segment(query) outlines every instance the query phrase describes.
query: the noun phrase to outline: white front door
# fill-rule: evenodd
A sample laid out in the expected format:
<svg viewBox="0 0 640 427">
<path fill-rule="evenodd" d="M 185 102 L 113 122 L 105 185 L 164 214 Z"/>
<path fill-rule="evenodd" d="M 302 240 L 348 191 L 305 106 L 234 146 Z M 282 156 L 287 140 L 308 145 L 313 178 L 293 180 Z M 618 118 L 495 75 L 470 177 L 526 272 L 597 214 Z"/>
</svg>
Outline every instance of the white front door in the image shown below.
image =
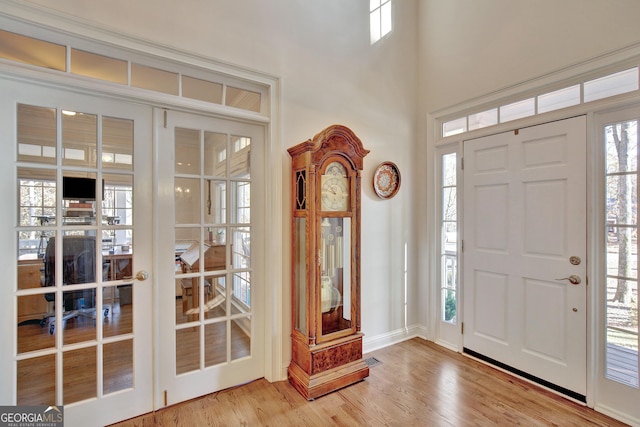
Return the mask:
<svg viewBox="0 0 640 427">
<path fill-rule="evenodd" d="M 0 369 L 3 373 L 0 389 L 0 402 L 13 405 L 64 405 L 65 425 L 104 425 L 151 411 L 153 407 L 151 336 L 152 280 L 135 280 L 137 271 L 151 271 L 153 246 L 151 197 L 152 175 L 152 110 L 140 105 L 0 78 L 0 128 L 3 149 L 0 157 L 1 199 L 4 204 L 0 216 L 1 255 L 6 265 L 0 293 L 3 344 L 0 348 Z"/>
<path fill-rule="evenodd" d="M 584 400 L 586 393 L 586 153 L 586 117 L 579 117 L 464 142 L 464 196 L 463 293 L 464 351 L 496 361 L 559 390 L 579 400 Z"/>
<path fill-rule="evenodd" d="M 265 130 L 262 126 L 172 111 L 158 111 L 159 120 L 158 135 L 158 166 L 160 171 L 158 185 L 158 251 L 156 261 L 160 283 L 160 382 L 158 407 L 164 406 L 264 377 L 264 283 L 265 211 L 264 136 Z"/>
</svg>

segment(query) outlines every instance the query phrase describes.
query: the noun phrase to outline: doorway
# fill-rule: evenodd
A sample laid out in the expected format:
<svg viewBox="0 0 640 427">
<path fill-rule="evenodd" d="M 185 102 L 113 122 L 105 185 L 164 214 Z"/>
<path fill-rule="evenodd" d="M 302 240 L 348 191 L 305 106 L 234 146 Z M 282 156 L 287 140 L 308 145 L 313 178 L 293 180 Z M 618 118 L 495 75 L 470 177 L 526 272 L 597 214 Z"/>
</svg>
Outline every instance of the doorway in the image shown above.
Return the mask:
<svg viewBox="0 0 640 427">
<path fill-rule="evenodd" d="M 577 400 L 585 402 L 587 365 L 586 244 L 586 118 L 583 116 L 467 141 L 464 145 L 464 259 L 463 346 L 465 351 L 551 387 Z"/>
<path fill-rule="evenodd" d="M 159 274 L 160 324 L 160 401 L 157 406 L 165 406 L 250 381 L 264 376 L 264 352 L 265 224 L 264 136 L 265 128 L 259 125 L 174 111 L 156 111 L 167 118 L 159 128 L 158 169 L 164 172 L 158 178 L 158 220 L 157 224 L 158 250 L 156 261 Z"/>
<path fill-rule="evenodd" d="M 152 410 L 151 325 L 152 278 L 147 281 L 152 264 L 151 194 L 144 189 L 152 185 L 151 142 L 151 108 L 143 106 L 1 79 L 4 150 L 1 172 L 5 182 L 16 184 L 3 186 L 3 196 L 11 219 L 2 223 L 2 235 L 15 244 L 3 245 L 2 254 L 5 260 L 16 259 L 9 275 L 11 285 L 3 286 L 3 301 L 10 301 L 5 310 L 11 317 L 5 343 L 1 351 L 2 371 L 10 374 L 2 391 L 3 401 L 19 405 L 65 405 L 65 419 L 72 425 L 106 424 Z"/>
</svg>

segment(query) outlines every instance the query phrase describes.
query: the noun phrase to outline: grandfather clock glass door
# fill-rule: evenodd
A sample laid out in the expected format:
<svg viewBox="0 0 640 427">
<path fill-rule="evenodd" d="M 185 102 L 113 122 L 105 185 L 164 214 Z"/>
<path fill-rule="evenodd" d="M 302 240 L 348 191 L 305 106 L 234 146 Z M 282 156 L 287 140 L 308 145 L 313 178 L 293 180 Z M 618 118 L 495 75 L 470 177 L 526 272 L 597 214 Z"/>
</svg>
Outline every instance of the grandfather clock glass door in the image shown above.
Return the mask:
<svg viewBox="0 0 640 427">
<path fill-rule="evenodd" d="M 263 177 L 262 156 L 264 128 L 258 126 L 168 111 L 166 115 L 167 126 L 160 129 L 159 165 L 161 170 L 169 172 L 160 178 L 160 230 L 159 236 L 161 280 L 161 373 L 162 400 L 158 406 L 164 406 L 263 377 L 262 294 L 262 253 L 258 243 L 264 240 L 262 233 Z"/>
<path fill-rule="evenodd" d="M 151 193 L 144 190 L 151 186 L 151 109 L 132 104 L 0 79 L 3 97 L 0 103 L 4 149 L 0 166 L 6 184 L 1 192 L 5 205 L 0 231 L 4 239 L 3 259 L 7 278 L 0 294 L 5 305 L 2 316 L 11 316 L 3 328 L 0 367 L 4 374 L 0 402 L 21 405 L 64 405 L 65 420 L 71 425 L 104 425 L 152 410 L 151 300 L 151 280 L 136 280 L 136 271 L 152 271 Z"/>
</svg>

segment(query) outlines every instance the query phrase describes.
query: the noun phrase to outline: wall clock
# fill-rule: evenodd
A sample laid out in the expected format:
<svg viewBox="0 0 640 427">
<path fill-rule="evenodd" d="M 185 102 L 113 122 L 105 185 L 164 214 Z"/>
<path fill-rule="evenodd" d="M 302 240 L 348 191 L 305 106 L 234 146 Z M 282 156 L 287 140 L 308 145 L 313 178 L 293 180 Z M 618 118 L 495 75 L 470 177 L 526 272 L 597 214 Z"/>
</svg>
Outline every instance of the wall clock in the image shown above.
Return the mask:
<svg viewBox="0 0 640 427">
<path fill-rule="evenodd" d="M 373 183 L 375 192 L 380 198 L 387 199 L 392 198 L 399 190 L 401 178 L 398 167 L 393 162 L 382 162 L 376 169 L 374 173 Z"/>
</svg>

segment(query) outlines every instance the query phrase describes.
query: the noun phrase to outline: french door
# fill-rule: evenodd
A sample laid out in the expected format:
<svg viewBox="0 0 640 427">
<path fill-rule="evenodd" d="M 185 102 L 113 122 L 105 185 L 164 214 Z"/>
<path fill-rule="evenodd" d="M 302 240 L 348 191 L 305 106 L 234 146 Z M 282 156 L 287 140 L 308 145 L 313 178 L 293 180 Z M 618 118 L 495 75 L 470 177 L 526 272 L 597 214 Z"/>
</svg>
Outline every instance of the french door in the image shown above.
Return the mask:
<svg viewBox="0 0 640 427">
<path fill-rule="evenodd" d="M 586 329 L 587 323 L 586 280 L 586 123 L 584 116 L 464 142 L 464 336 L 464 349 L 494 360 L 560 389 L 576 399 L 584 400 L 586 395 Z"/>
<path fill-rule="evenodd" d="M 264 145 L 264 128 L 256 125 L 172 111 L 158 111 L 158 153 L 159 178 L 158 183 L 158 252 L 156 260 L 159 278 L 160 370 L 159 406 L 164 406 L 233 386 L 264 376 L 264 316 L 263 312 L 264 278 L 265 211 Z"/>
<path fill-rule="evenodd" d="M 63 406 L 67 425 L 103 425 L 152 411 L 152 280 L 146 280 L 152 265 L 152 184 L 152 112 L 149 107 L 1 78 L 0 125 L 3 151 L 0 157 L 1 199 L 4 204 L 0 211 L 1 256 L 5 263 L 3 286 L 0 291 L 3 344 L 0 348 L 0 369 L 3 373 L 0 389 L 0 402 L 9 405 L 28 405 Z"/>
</svg>

